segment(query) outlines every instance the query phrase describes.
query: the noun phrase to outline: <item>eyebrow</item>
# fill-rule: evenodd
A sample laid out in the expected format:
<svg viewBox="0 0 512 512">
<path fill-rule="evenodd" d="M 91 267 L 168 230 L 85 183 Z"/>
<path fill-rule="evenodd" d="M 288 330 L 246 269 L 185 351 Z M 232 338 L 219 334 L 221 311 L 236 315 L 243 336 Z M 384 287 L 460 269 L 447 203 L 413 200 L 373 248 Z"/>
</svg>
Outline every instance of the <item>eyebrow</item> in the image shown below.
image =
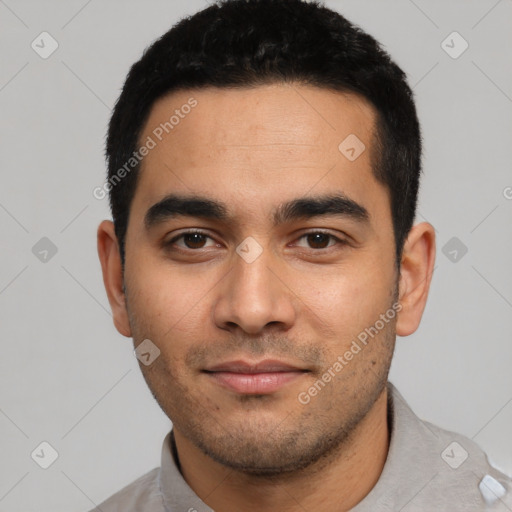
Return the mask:
<svg viewBox="0 0 512 512">
<path fill-rule="evenodd" d="M 335 216 L 352 219 L 364 223 L 369 223 L 369 213 L 367 209 L 342 193 L 328 195 L 301 197 L 279 205 L 273 213 L 273 221 L 275 226 L 295 220 L 313 218 L 323 216 Z M 227 206 L 222 202 L 201 196 L 169 194 L 149 208 L 145 214 L 144 223 L 147 230 L 163 222 L 179 216 L 185 216 L 227 222 L 232 219 Z"/>
</svg>

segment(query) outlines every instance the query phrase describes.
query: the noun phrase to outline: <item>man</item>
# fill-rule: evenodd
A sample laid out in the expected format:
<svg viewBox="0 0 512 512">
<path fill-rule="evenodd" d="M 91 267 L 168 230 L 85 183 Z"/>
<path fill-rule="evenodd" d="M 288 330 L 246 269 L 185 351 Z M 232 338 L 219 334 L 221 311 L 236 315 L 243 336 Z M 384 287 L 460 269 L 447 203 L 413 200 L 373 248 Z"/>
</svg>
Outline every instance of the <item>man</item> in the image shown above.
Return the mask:
<svg viewBox="0 0 512 512">
<path fill-rule="evenodd" d="M 456 511 L 511 510 L 508 479 L 488 464 L 486 457 L 471 440 L 419 420 L 387 379 L 397 335 L 406 336 L 417 330 L 426 302 L 435 259 L 435 232 L 428 222 L 413 225 L 419 181 L 421 153 L 420 132 L 412 95 L 404 75 L 374 39 L 319 3 L 296 0 L 225 0 L 183 20 L 149 48 L 130 71 L 112 117 L 107 140 L 108 185 L 114 222 L 102 221 L 98 231 L 98 248 L 107 292 L 118 332 L 133 339 L 146 383 L 174 427 L 163 443 L 162 464 L 96 508 L 102 511 L 247 511 Z"/>
</svg>

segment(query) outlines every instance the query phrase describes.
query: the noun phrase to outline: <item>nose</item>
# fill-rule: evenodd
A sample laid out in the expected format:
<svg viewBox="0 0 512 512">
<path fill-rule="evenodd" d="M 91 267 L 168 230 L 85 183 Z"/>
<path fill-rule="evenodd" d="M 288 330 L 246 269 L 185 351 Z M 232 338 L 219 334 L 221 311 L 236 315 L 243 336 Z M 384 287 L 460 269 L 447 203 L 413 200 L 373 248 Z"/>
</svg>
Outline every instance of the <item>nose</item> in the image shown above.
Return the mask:
<svg viewBox="0 0 512 512">
<path fill-rule="evenodd" d="M 279 330 L 286 331 L 294 324 L 296 316 L 295 297 L 279 263 L 267 249 L 255 261 L 249 262 L 235 254 L 234 258 L 233 267 L 220 284 L 213 312 L 215 322 L 218 327 L 227 330 L 234 331 L 239 328 L 248 334 L 258 334 L 270 326 Z"/>
</svg>

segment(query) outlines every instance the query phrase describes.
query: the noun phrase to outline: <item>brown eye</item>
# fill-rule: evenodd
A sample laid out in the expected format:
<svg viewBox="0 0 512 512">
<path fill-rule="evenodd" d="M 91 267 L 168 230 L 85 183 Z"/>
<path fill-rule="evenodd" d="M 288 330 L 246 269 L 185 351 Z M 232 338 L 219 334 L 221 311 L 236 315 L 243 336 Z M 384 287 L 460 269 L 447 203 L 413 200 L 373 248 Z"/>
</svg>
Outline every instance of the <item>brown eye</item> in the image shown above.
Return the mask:
<svg viewBox="0 0 512 512">
<path fill-rule="evenodd" d="M 191 249 L 198 249 L 203 247 L 207 237 L 205 235 L 198 233 L 191 233 L 183 235 L 183 240 L 186 246 Z"/>
<path fill-rule="evenodd" d="M 216 245 L 214 241 L 210 236 L 205 233 L 193 231 L 188 231 L 190 232 L 185 232 L 175 237 L 168 242 L 164 244 L 167 247 L 172 249 L 173 247 L 178 248 L 184 250 L 190 249 L 191 250 L 196 250 L 214 246 Z M 208 246 L 208 241 L 210 241 Z"/>
<path fill-rule="evenodd" d="M 318 250 L 327 249 L 335 245 L 343 245 L 347 242 L 331 234 L 319 231 L 315 232 L 306 233 L 299 238 L 299 242 L 297 246 L 304 248 Z M 300 241 L 305 240 L 305 244 L 300 242 Z"/>
<path fill-rule="evenodd" d="M 325 248 L 329 246 L 329 242 L 332 237 L 324 233 L 315 233 L 306 235 L 307 240 L 310 247 L 317 249 L 321 249 Z"/>
</svg>

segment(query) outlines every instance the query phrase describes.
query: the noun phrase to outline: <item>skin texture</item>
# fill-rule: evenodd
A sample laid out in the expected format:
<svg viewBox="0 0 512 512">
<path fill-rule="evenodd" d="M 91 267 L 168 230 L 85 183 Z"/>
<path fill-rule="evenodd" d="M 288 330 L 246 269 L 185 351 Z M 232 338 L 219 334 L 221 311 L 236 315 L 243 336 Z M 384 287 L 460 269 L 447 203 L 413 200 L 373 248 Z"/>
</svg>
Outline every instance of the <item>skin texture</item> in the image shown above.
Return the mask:
<svg viewBox="0 0 512 512">
<path fill-rule="evenodd" d="M 105 285 L 118 331 L 138 344 L 148 338 L 162 351 L 156 361 L 140 367 L 154 396 L 173 423 L 181 470 L 190 487 L 211 507 L 220 512 L 251 511 L 347 511 L 364 498 L 377 482 L 387 455 L 388 439 L 386 382 L 397 334 L 406 337 L 417 329 L 426 301 L 435 258 L 434 228 L 426 223 L 416 224 L 409 233 L 398 274 L 388 190 L 372 176 L 371 161 L 374 109 L 359 96 L 298 84 L 273 84 L 248 89 L 206 89 L 175 92 L 156 102 L 139 140 L 144 140 L 193 96 L 198 105 L 145 156 L 131 209 L 127 233 L 124 277 L 112 223 L 104 220 L 98 228 L 98 247 Z M 219 363 L 241 359 L 252 362 L 275 358 L 305 371 L 276 391 L 257 395 L 239 393 L 219 385 L 205 369 Z M 335 215 L 298 219 L 274 226 L 272 215 L 281 203 L 303 197 L 342 193 L 368 210 L 368 222 Z M 221 221 L 184 215 L 162 221 L 147 229 L 143 220 L 148 209 L 169 193 L 204 196 L 225 203 L 230 220 Z M 356 338 L 396 304 L 400 310 L 306 405 L 297 400 L 349 349 Z M 349 134 L 356 134 L 367 148 L 355 161 L 348 160 L 337 147 Z M 235 250 L 249 236 L 263 249 L 258 258 L 248 264 Z M 172 239 L 191 229 L 200 229 L 206 237 Z M 320 231 L 338 238 L 319 238 L 305 236 Z"/>
</svg>

